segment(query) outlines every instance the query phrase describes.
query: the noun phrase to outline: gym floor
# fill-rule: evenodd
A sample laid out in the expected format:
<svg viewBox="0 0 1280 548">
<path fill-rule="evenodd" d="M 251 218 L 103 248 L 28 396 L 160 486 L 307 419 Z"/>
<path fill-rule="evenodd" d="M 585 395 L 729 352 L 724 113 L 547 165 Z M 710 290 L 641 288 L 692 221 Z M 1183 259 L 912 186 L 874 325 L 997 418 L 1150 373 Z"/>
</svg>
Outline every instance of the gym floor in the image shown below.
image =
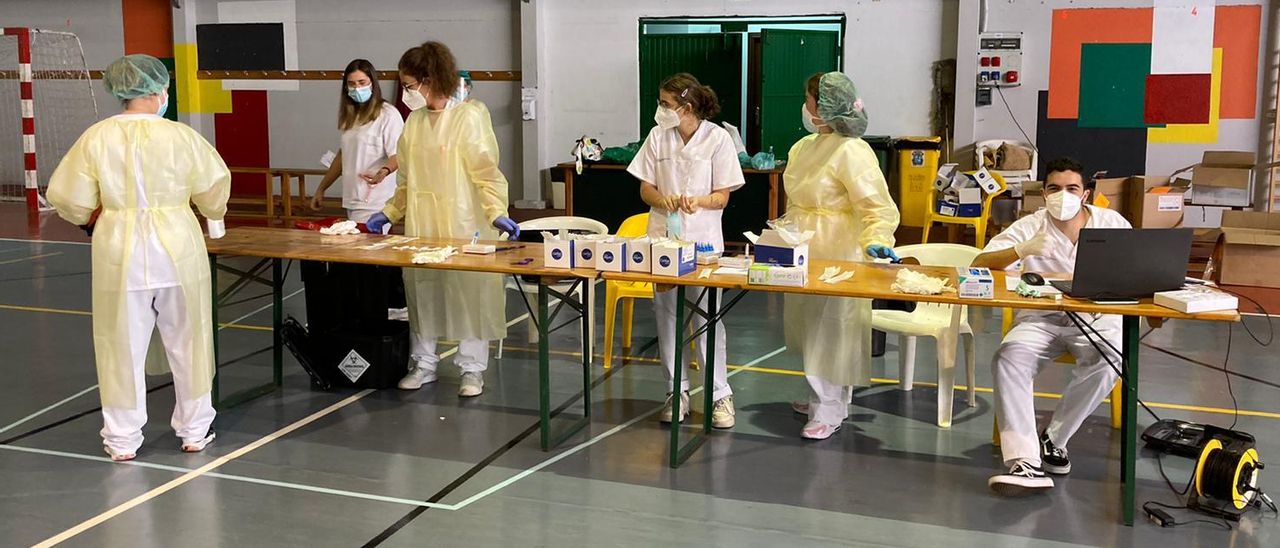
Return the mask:
<svg viewBox="0 0 1280 548">
<path fill-rule="evenodd" d="M 736 429 L 718 432 L 678 471 L 665 466 L 668 429 L 655 420 L 666 391 L 652 345 L 654 320 L 647 302 L 636 306 L 636 356 L 605 371 L 596 357 L 595 419 L 587 430 L 549 453 L 537 448 L 537 358 L 522 322 L 511 327 L 503 358 L 491 361 L 483 396 L 465 402 L 456 396 L 458 370 L 446 359 L 439 382 L 417 391 L 313 391 L 306 375 L 286 352 L 284 389 L 219 413 L 216 440 L 203 454 L 183 455 L 167 423 L 174 399 L 165 377 L 151 377 L 146 442 L 134 463 L 112 464 L 102 452 L 91 335 L 89 247 L 83 244 L 0 239 L 0 397 L 0 536 L 8 546 L 30 545 L 58 536 L 74 546 L 493 546 L 497 545 L 728 546 L 1280 546 L 1278 520 L 1253 512 L 1229 532 L 1204 523 L 1163 529 L 1141 520 L 1133 528 L 1120 525 L 1119 440 L 1104 404 L 1070 442 L 1073 470 L 1047 495 L 1015 500 L 996 498 L 985 485 L 1001 461 L 991 442 L 993 408 L 989 362 L 1000 338 L 998 317 L 971 320 L 978 334 L 978 403 L 972 408 L 958 392 L 952 429 L 937 428 L 932 343 L 921 341 L 914 391 L 898 390 L 896 339 L 874 366 L 875 386 L 857 391 L 851 417 L 835 437 L 811 443 L 798 438 L 802 421 L 788 403 L 807 394 L 798 357 L 783 348 L 780 297 L 752 293 L 728 316 L 729 358 L 738 416 Z M 1239 406 L 1237 427 L 1256 436 L 1263 461 L 1280 454 L 1280 408 L 1277 389 L 1237 376 L 1215 370 L 1160 351 L 1221 367 L 1226 349 L 1228 326 L 1172 321 L 1144 340 L 1140 396 L 1161 416 L 1229 426 Z M 222 331 L 222 360 L 245 357 L 221 369 L 227 391 L 270 380 L 270 300 L 265 298 L 222 310 L 221 321 L 239 320 Z M 573 400 L 565 414 L 581 413 L 579 338 L 572 327 L 552 336 L 553 404 Z M 1276 357 L 1235 326 L 1229 371 L 1280 382 Z M 1145 449 L 1138 462 L 1138 501 L 1178 502 Z M 1038 381 L 1037 407 L 1045 421 L 1070 373 L 1070 366 L 1048 365 Z M 305 318 L 296 266 L 286 282 L 285 314 Z M 1164 469 L 1180 489 L 1194 466 L 1188 458 L 1164 457 Z M 1267 320 L 1248 317 L 1249 325 L 1265 339 Z M 1280 482 L 1266 470 L 1262 486 L 1280 492 Z M 524 313 L 516 298 L 509 298 L 509 319 Z"/>
</svg>

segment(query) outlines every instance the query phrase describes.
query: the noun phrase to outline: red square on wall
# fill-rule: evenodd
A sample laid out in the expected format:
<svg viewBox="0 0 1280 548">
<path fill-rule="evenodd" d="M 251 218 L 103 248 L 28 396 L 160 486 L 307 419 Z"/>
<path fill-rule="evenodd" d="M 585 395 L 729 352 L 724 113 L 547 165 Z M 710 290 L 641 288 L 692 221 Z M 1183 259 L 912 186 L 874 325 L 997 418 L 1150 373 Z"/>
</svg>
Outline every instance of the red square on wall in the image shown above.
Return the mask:
<svg viewBox="0 0 1280 548">
<path fill-rule="evenodd" d="M 1146 124 L 1202 124 L 1210 122 L 1211 74 L 1153 74 L 1147 76 L 1144 115 Z"/>
</svg>

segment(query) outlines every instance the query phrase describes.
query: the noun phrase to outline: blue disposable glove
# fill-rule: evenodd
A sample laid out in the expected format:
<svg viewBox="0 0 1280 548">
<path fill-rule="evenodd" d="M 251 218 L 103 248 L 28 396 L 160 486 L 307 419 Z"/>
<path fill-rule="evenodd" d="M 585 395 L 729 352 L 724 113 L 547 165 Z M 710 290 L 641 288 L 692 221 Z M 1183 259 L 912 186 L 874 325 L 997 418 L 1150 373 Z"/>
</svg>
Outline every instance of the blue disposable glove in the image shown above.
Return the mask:
<svg viewBox="0 0 1280 548">
<path fill-rule="evenodd" d="M 502 216 L 494 220 L 493 225 L 495 227 L 501 231 L 508 234 L 508 240 L 513 241 L 518 240 L 520 233 L 520 229 L 518 224 L 507 216 Z"/>
<path fill-rule="evenodd" d="M 891 247 L 875 244 L 866 247 L 866 254 L 871 257 L 879 259 L 890 259 L 895 263 L 901 260 L 896 254 Z"/>
<path fill-rule="evenodd" d="M 383 227 L 392 224 L 385 214 L 381 212 L 377 212 L 369 217 L 365 224 L 369 232 L 376 234 L 383 234 Z"/>
</svg>

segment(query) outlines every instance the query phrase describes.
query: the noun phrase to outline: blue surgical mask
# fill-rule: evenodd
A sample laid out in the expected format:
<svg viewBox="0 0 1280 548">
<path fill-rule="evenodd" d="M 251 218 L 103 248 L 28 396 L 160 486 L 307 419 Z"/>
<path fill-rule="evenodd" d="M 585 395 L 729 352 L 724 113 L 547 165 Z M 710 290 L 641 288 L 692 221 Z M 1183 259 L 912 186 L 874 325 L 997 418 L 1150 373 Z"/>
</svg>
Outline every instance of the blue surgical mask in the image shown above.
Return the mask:
<svg viewBox="0 0 1280 548">
<path fill-rule="evenodd" d="M 169 97 L 167 93 L 162 96 L 164 97 L 160 106 L 157 111 L 157 115 L 163 117 L 166 113 L 169 102 Z"/>
<path fill-rule="evenodd" d="M 372 90 L 371 86 L 360 87 L 350 88 L 347 93 L 352 100 L 358 103 L 366 103 L 372 96 Z"/>
</svg>

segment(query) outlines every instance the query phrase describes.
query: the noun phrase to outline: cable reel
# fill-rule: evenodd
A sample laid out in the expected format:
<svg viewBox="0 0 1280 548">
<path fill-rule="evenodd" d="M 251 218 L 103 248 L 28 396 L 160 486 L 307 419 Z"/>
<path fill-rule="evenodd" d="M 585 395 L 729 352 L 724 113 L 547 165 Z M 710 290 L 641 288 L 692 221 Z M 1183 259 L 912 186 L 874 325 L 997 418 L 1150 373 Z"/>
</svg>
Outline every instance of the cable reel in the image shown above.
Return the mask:
<svg viewBox="0 0 1280 548">
<path fill-rule="evenodd" d="M 1223 440 L 1214 438 L 1205 444 L 1197 460 L 1193 493 L 1188 502 L 1188 507 L 1210 514 L 1238 521 L 1240 515 L 1261 493 L 1258 488 L 1259 472 L 1265 467 L 1255 446 L 1251 443 L 1236 441 L 1224 445 Z"/>
</svg>

